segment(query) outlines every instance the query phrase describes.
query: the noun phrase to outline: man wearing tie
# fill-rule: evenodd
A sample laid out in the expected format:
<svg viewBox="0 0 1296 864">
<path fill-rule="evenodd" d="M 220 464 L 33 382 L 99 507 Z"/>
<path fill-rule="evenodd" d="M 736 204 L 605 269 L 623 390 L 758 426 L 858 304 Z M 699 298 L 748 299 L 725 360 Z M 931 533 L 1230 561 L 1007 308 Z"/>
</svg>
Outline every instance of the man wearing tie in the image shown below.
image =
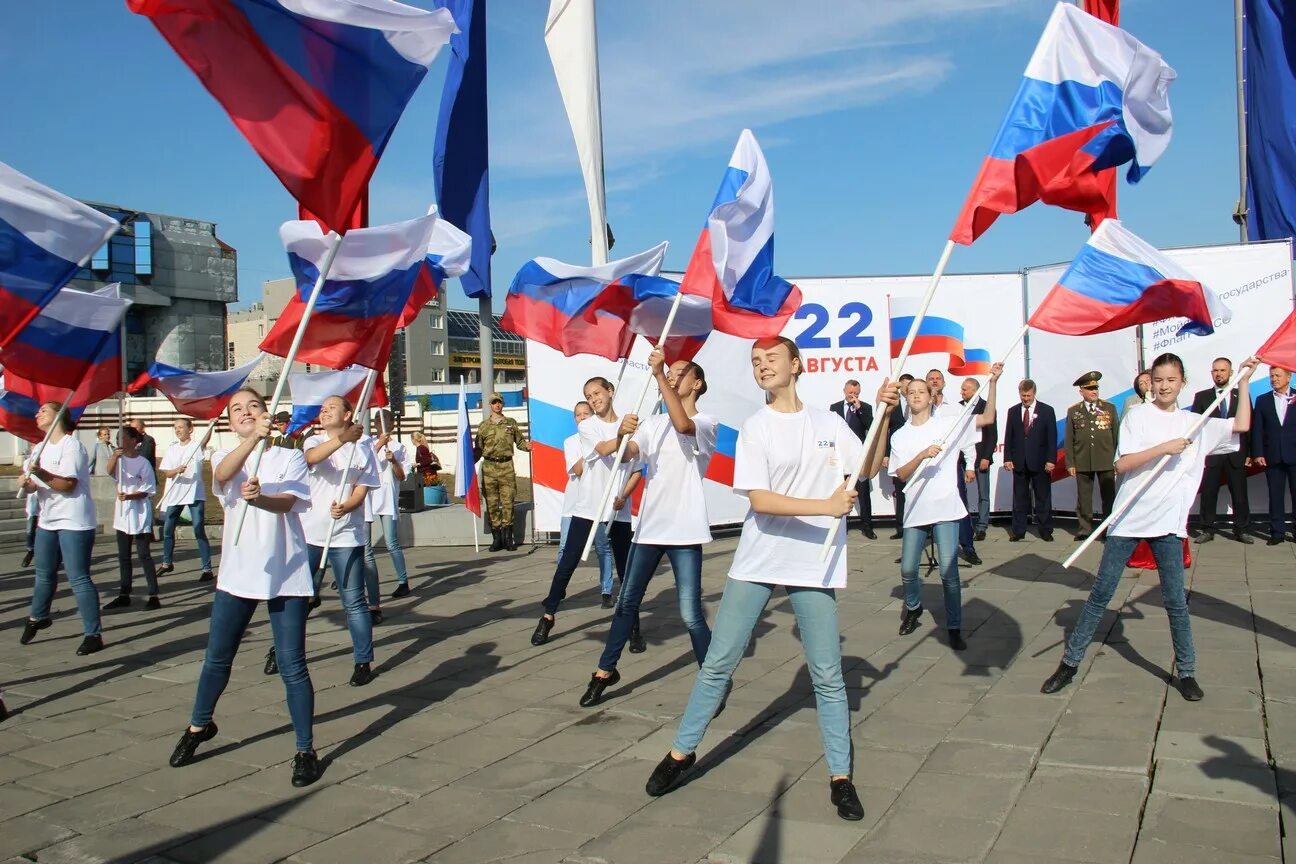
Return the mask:
<svg viewBox="0 0 1296 864">
<path fill-rule="evenodd" d="M 892 436 L 908 422 L 910 412 L 908 407 L 906 394 L 908 382 L 914 380 L 914 376 L 905 372 L 898 379 L 900 402 L 899 406 L 889 414 L 887 435 L 886 452 L 890 453 Z M 902 529 L 904 508 L 904 482 L 893 476 L 893 494 L 896 523 L 896 530 L 890 539 L 902 539 L 903 535 Z M 888 467 L 889 457 L 883 457 L 882 464 L 884 469 Z"/>
<path fill-rule="evenodd" d="M 1017 542 L 1025 537 L 1027 515 L 1033 500 L 1035 521 L 1043 540 L 1051 543 L 1053 539 L 1050 472 L 1054 469 L 1057 450 L 1057 429 L 1053 407 L 1037 401 L 1035 381 L 1024 378 L 1019 387 L 1020 404 L 1008 409 L 1004 442 L 1004 469 L 1013 472 L 1013 508 L 1010 541 Z"/>
<path fill-rule="evenodd" d="M 1249 433 L 1241 433 L 1241 447 L 1233 453 L 1206 457 L 1200 489 L 1199 515 L 1202 528 L 1196 542 L 1203 543 L 1213 540 L 1219 490 L 1222 478 L 1227 482 L 1233 509 L 1233 536 L 1238 543 L 1251 544 L 1253 539 L 1245 533 L 1250 520 L 1246 475 L 1246 467 L 1249 463 Z M 1237 389 L 1225 392 L 1225 388 L 1232 377 L 1233 367 L 1229 358 L 1220 357 L 1213 361 L 1211 371 L 1214 386 L 1197 392 L 1193 398 L 1192 413 L 1203 414 L 1221 393 L 1224 397 L 1211 416 L 1221 418 L 1234 418 L 1237 410 Z"/>
<path fill-rule="evenodd" d="M 861 386 L 859 381 L 852 379 L 846 382 L 843 389 L 844 399 L 831 405 L 830 410 L 841 417 L 860 440 L 864 440 L 873 421 L 872 407 L 861 401 L 859 397 Z M 872 485 L 867 477 L 861 477 L 855 486 L 858 493 L 857 503 L 861 520 L 861 530 L 864 536 L 871 540 L 877 538 L 873 528 L 870 494 Z"/>
<path fill-rule="evenodd" d="M 1254 463 L 1265 469 L 1269 495 L 1269 509 L 1271 529 L 1268 545 L 1279 545 L 1286 537 L 1285 493 L 1290 490 L 1296 505 L 1296 412 L 1291 404 L 1293 396 L 1290 386 L 1292 375 L 1290 370 L 1271 366 L 1270 374 L 1271 392 L 1260 395 L 1255 401 L 1250 440 L 1251 452 Z"/>
<path fill-rule="evenodd" d="M 1115 498 L 1114 465 L 1118 449 L 1119 424 L 1116 406 L 1099 398 L 1101 372 L 1091 371 L 1081 376 L 1073 384 L 1080 389 L 1081 401 L 1068 408 L 1064 429 L 1064 449 L 1068 473 L 1076 479 L 1077 501 L 1077 539 L 1083 539 L 1093 532 L 1093 485 L 1097 479 L 1104 516 L 1110 514 Z"/>
</svg>

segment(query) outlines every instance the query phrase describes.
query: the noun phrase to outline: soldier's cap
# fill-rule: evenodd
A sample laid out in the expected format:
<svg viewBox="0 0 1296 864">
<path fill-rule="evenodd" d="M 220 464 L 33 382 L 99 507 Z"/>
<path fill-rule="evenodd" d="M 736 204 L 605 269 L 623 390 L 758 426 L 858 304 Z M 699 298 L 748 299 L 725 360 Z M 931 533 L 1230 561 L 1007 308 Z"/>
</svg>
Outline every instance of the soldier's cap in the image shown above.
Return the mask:
<svg viewBox="0 0 1296 864">
<path fill-rule="evenodd" d="M 1096 386 L 1100 380 L 1102 376 L 1101 372 L 1097 371 L 1089 371 L 1080 376 L 1072 385 L 1077 387 Z"/>
<path fill-rule="evenodd" d="M 500 393 L 491 393 L 487 403 L 492 404 L 498 402 L 502 404 L 505 401 Z"/>
</svg>

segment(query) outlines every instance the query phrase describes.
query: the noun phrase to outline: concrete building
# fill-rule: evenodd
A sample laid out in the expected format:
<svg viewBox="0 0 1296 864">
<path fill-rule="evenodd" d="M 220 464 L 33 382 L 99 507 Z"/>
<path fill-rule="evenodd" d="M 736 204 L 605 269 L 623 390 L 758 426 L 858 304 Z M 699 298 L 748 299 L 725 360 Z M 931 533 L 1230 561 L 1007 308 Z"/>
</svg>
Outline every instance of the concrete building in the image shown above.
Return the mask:
<svg viewBox="0 0 1296 864">
<path fill-rule="evenodd" d="M 120 206 L 86 202 L 118 220 L 130 218 L 125 227 L 93 256 L 89 267 L 69 284 L 81 290 L 94 290 L 112 282 L 121 282 L 123 296 L 133 301 L 125 320 L 126 338 L 124 348 L 127 380 L 139 375 L 153 360 L 175 366 L 203 371 L 226 369 L 226 306 L 238 300 L 237 252 L 217 237 L 215 224 L 191 218 L 130 211 Z"/>
</svg>

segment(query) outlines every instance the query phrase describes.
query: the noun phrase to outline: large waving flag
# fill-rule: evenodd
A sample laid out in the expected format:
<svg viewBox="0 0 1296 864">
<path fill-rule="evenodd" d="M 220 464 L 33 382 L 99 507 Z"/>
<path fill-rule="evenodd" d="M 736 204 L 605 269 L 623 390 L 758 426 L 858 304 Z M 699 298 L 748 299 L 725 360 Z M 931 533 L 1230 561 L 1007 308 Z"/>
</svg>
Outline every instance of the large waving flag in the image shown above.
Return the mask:
<svg viewBox="0 0 1296 864">
<path fill-rule="evenodd" d="M 1127 180 L 1137 182 L 1169 146 L 1172 124 L 1168 90 L 1177 73 L 1158 54 L 1124 31 L 1064 2 L 1057 3 L 1025 72 L 1025 76 L 966 200 L 950 239 L 961 244 L 971 244 L 1003 213 L 1014 213 L 1037 201 L 1089 214 L 1094 224 L 1115 215 L 1114 189 L 1100 172 L 1128 162 Z"/>
<path fill-rule="evenodd" d="M 442 46 L 457 29 L 446 10 L 426 11 L 390 0 L 126 0 L 131 11 L 146 16 L 229 115 L 234 124 L 300 204 L 335 230 L 345 232 L 400 116 Z"/>
<path fill-rule="evenodd" d="M 1256 353 L 1257 357 L 1266 364 L 1291 371 L 1296 369 L 1296 311 L 1293 311 Z"/>
<path fill-rule="evenodd" d="M 613 308 L 613 301 L 618 308 L 617 314 L 627 319 L 630 331 L 655 346 L 659 346 L 666 319 L 676 298 L 680 293 L 680 283 L 668 278 L 659 276 L 634 275 L 622 278 L 618 284 L 624 286 L 625 292 L 609 292 L 604 308 Z M 680 296 L 680 303 L 663 347 L 667 364 L 680 360 L 692 360 L 700 350 L 712 329 L 712 308 L 708 298 L 685 294 Z"/>
<path fill-rule="evenodd" d="M 36 414 L 42 403 L 63 400 L 53 399 L 37 399 L 19 392 L 7 389 L 7 381 L 0 381 L 0 428 L 29 442 L 38 443 L 44 440 L 45 433 L 39 429 L 36 423 Z M 81 406 L 69 406 L 67 412 L 74 422 L 79 420 L 85 409 Z"/>
<path fill-rule="evenodd" d="M 778 335 L 801 304 L 801 291 L 774 273 L 774 205 L 772 179 L 762 152 L 751 130 L 743 129 L 681 284 L 683 294 L 703 297 L 711 302 L 713 329 L 743 338 L 763 338 Z"/>
<path fill-rule="evenodd" d="M 464 229 L 473 239 L 470 268 L 461 276 L 461 284 L 468 297 L 479 298 L 492 296 L 490 262 L 494 247 L 489 208 L 486 0 L 437 0 L 437 4 L 449 10 L 460 31 L 450 39 L 451 51 L 442 95 L 434 145 L 433 163 L 438 205 L 445 217 Z"/>
<path fill-rule="evenodd" d="M 476 462 L 474 451 L 472 429 L 469 420 L 464 383 L 461 378 L 457 418 L 455 488 L 454 495 L 462 499 L 467 509 L 479 518 L 482 512 L 480 494 L 476 477 Z"/>
<path fill-rule="evenodd" d="M 20 378 L 50 388 L 62 388 L 66 393 L 84 386 L 92 393 L 116 393 L 121 387 L 121 352 L 119 328 L 130 301 L 118 296 L 118 283 L 113 284 L 93 293 L 65 287 L 40 312 L 0 353 L 0 361 L 9 379 Z"/>
<path fill-rule="evenodd" d="M 288 377 L 288 387 L 293 406 L 288 426 L 283 433 L 287 435 L 295 435 L 308 428 L 318 419 L 324 401 L 331 396 L 343 396 L 354 406 L 358 404 L 366 379 L 371 370 L 363 367 L 353 366 L 345 369 L 315 373 L 291 372 Z M 388 406 L 388 399 L 381 373 L 375 383 L 375 387 L 369 403 L 370 408 Z"/>
<path fill-rule="evenodd" d="M 208 372 L 198 372 L 155 362 L 128 386 L 127 392 L 134 393 L 151 386 L 155 388 L 171 402 L 178 412 L 197 419 L 212 420 L 220 415 L 236 391 L 243 386 L 264 357 L 259 353 L 253 360 L 233 369 Z"/>
<path fill-rule="evenodd" d="M 951 319 L 928 314 L 922 317 L 910 354 L 946 354 L 950 357 L 947 369 L 951 374 L 965 376 L 989 374 L 990 356 L 988 350 L 965 347 L 965 327 Z M 892 360 L 899 357 L 908 334 L 921 305 L 920 298 L 889 298 L 889 329 L 890 353 Z"/>
<path fill-rule="evenodd" d="M 1278 240 L 1296 236 L 1296 137 L 1292 132 L 1292 105 L 1296 103 L 1296 7 L 1285 0 L 1248 0 L 1242 24 L 1243 36 L 1246 179 L 1246 224 L 1248 240 Z"/>
<path fill-rule="evenodd" d="M 409 326 L 418 316 L 424 307 L 442 291 L 442 287 L 448 278 L 460 277 L 470 269 L 472 238 L 445 219 L 438 218 L 435 224 L 424 261 L 409 298 L 397 324 L 398 329 Z"/>
<path fill-rule="evenodd" d="M 90 207 L 40 184 L 0 162 L 0 346 L 4 346 L 49 303 L 89 259 L 121 226 L 116 220 Z"/>
<path fill-rule="evenodd" d="M 592 354 L 614 360 L 627 356 L 634 337 L 628 326 L 634 277 L 658 275 L 668 244 L 663 243 L 643 253 L 595 267 L 574 266 L 548 258 L 537 258 L 523 265 L 511 283 L 501 327 L 531 340 L 541 342 L 568 356 L 580 353 Z"/>
<path fill-rule="evenodd" d="M 394 334 L 424 263 L 437 218 L 434 213 L 406 222 L 353 230 L 342 236 L 341 244 L 307 326 L 295 360 L 339 369 L 353 364 L 375 369 L 386 368 Z M 281 232 L 298 290 L 259 347 L 262 351 L 286 358 L 331 242 L 315 221 L 293 221 L 283 224 Z"/>
<path fill-rule="evenodd" d="M 1178 334 L 1210 335 L 1216 325 L 1229 322 L 1232 314 L 1217 294 L 1164 254 L 1124 228 L 1118 220 L 1110 219 L 1100 225 L 1029 319 L 1034 328 L 1067 335 L 1090 335 L 1180 316 L 1187 317 Z"/>
</svg>

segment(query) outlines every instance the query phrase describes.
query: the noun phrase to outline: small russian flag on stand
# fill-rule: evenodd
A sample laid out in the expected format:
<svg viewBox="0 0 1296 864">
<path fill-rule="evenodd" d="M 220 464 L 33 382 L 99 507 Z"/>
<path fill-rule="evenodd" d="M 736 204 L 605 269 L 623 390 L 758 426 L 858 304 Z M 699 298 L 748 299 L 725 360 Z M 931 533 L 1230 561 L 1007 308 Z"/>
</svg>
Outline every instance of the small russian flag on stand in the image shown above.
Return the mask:
<svg viewBox="0 0 1296 864">
<path fill-rule="evenodd" d="M 482 513 L 481 500 L 477 480 L 472 430 L 469 420 L 464 382 L 461 378 L 459 405 L 457 419 L 456 448 L 457 455 L 456 462 L 454 495 L 462 499 L 467 509 L 479 518 Z"/>
</svg>

